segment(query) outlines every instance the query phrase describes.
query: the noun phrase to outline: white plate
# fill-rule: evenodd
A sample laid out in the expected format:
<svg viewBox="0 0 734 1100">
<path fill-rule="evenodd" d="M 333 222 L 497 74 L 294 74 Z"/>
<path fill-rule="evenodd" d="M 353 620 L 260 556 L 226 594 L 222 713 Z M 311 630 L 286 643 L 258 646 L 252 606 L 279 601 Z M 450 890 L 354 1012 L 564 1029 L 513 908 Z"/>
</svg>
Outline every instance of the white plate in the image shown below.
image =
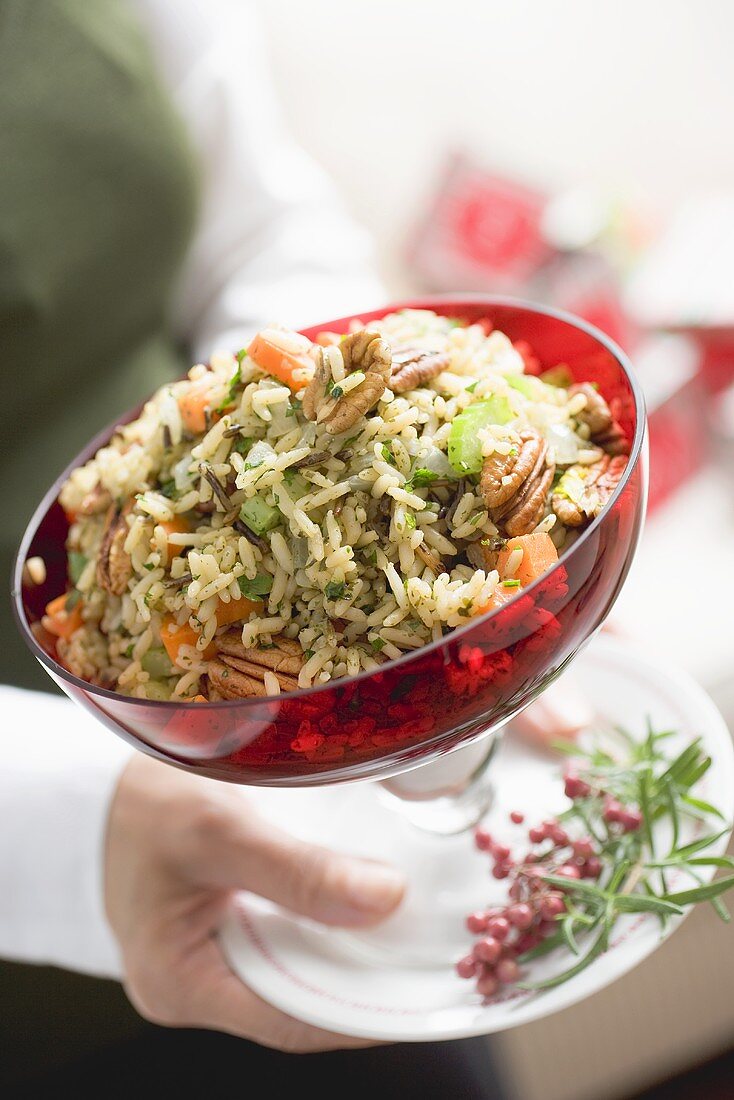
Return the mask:
<svg viewBox="0 0 734 1100">
<path fill-rule="evenodd" d="M 584 999 L 632 969 L 661 944 L 683 918 L 671 919 L 664 934 L 654 915 L 633 915 L 619 920 L 609 950 L 575 978 L 541 995 L 513 989 L 484 1004 L 469 982 L 458 979 L 448 956 L 456 958 L 471 946 L 471 937 L 462 928 L 460 915 L 493 902 L 504 886 L 487 877 L 487 857 L 475 852 L 470 834 L 445 839 L 415 834 L 414 841 L 428 853 L 440 850 L 442 867 L 452 862 L 461 876 L 449 886 L 437 882 L 436 891 L 453 923 L 446 935 L 447 953 L 433 967 L 400 958 L 400 944 L 409 942 L 417 920 L 400 914 L 386 925 L 390 961 L 355 949 L 355 939 L 298 919 L 251 895 L 242 895 L 222 930 L 222 944 L 233 970 L 259 995 L 287 1013 L 316 1026 L 347 1035 L 391 1041 L 443 1040 L 490 1033 L 527 1023 Z M 734 806 L 734 755 L 731 738 L 720 714 L 700 687 L 680 671 L 657 664 L 627 644 L 601 635 L 578 657 L 567 676 L 588 695 L 600 716 L 642 737 L 648 715 L 657 728 L 673 728 L 680 732 L 668 742 L 671 750 L 698 735 L 714 763 L 698 790 L 731 819 Z M 254 792 L 262 810 L 301 836 L 330 845 L 370 853 L 374 842 L 370 816 L 375 810 L 374 784 L 359 783 L 315 790 Z M 496 834 L 527 827 L 563 805 L 558 760 L 529 749 L 509 733 L 493 764 L 498 794 L 486 824 Z M 568 968 L 573 956 L 559 950 L 528 968 L 528 978 L 538 980 Z M 528 823 L 522 827 L 509 825 L 509 810 L 524 810 Z M 717 855 L 726 849 L 727 835 L 710 849 Z M 339 817 L 352 825 L 348 842 Z M 668 887 L 688 885 L 691 879 L 671 880 Z M 375 854 L 384 859 L 390 853 L 383 843 Z M 714 871 L 701 867 L 703 879 L 711 878 Z M 355 848 L 354 837 L 363 837 Z"/>
</svg>

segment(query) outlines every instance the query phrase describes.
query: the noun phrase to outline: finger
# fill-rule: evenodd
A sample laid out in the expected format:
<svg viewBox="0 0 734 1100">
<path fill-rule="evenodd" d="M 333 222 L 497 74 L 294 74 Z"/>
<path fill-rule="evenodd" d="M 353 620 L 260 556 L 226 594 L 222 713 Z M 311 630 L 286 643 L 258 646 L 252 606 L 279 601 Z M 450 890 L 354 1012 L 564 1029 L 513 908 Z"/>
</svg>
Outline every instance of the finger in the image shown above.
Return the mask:
<svg viewBox="0 0 734 1100">
<path fill-rule="evenodd" d="M 345 855 L 293 838 L 260 817 L 238 797 L 221 804 L 211 820 L 200 828 L 187 855 L 187 871 L 197 884 L 226 889 L 245 889 L 267 898 L 295 912 L 326 924 L 345 926 L 369 925 L 383 919 L 397 907 L 404 893 L 404 877 L 395 868 L 373 861 Z"/>
<path fill-rule="evenodd" d="M 362 1047 L 376 1045 L 376 1041 L 342 1035 L 317 1028 L 289 1016 L 261 998 L 237 977 L 229 968 L 217 940 L 209 937 L 197 953 L 196 973 L 192 977 L 192 988 L 189 1002 L 195 1025 L 221 1031 L 257 1042 L 265 1046 L 293 1053 L 300 1053 Z"/>
</svg>

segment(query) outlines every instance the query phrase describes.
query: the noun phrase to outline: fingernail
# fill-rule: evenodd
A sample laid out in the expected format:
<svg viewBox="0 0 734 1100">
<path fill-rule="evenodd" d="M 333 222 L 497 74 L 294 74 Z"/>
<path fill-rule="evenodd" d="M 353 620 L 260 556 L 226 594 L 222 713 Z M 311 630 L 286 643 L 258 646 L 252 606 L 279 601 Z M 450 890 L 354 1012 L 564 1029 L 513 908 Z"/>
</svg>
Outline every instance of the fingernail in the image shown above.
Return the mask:
<svg viewBox="0 0 734 1100">
<path fill-rule="evenodd" d="M 376 913 L 387 913 L 398 903 L 404 891 L 405 881 L 403 874 L 394 868 L 384 865 L 365 862 L 353 866 L 348 873 L 346 885 L 346 892 L 349 902 L 361 911 Z"/>
</svg>

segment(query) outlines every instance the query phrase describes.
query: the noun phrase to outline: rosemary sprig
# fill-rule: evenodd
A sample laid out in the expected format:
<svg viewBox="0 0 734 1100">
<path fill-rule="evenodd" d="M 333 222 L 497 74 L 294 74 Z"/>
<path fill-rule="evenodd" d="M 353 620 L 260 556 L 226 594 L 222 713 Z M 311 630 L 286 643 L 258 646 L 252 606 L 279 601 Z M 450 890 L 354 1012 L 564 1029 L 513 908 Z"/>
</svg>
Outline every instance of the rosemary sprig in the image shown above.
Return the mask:
<svg viewBox="0 0 734 1100">
<path fill-rule="evenodd" d="M 701 881 L 703 868 L 734 869 L 734 857 L 712 853 L 710 848 L 730 832 L 719 809 L 691 792 L 712 765 L 698 737 L 673 756 L 668 750 L 672 730 L 655 730 L 650 720 L 641 740 L 620 728 L 598 732 L 584 749 L 577 744 L 559 746 L 575 760 L 565 772 L 565 791 L 570 800 L 568 808 L 552 820 L 528 830 L 533 848 L 518 860 L 480 828 L 475 835 L 477 846 L 494 857 L 493 874 L 509 881 L 510 902 L 504 909 L 473 913 L 467 920 L 469 929 L 484 936 L 458 965 L 460 976 L 476 978 L 478 991 L 490 997 L 503 982 L 537 992 L 555 988 L 580 973 L 608 948 L 618 918 L 633 913 L 655 914 L 664 929 L 671 917 L 680 917 L 690 905 L 709 901 L 723 920 L 731 919 L 720 897 L 734 886 L 734 872 L 710 882 Z M 575 961 L 567 970 L 543 981 L 519 983 L 520 967 L 558 948 L 568 949 Z M 694 822 L 704 833 L 693 840 L 682 842 L 685 822 Z M 690 884 L 670 889 L 684 875 Z"/>
</svg>

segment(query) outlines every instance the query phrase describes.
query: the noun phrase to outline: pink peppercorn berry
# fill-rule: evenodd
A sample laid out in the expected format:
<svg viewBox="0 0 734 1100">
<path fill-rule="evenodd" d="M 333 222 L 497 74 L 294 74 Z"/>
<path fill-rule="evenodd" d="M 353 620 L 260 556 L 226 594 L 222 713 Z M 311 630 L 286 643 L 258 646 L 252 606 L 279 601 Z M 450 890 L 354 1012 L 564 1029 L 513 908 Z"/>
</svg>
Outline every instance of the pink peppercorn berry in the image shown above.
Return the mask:
<svg viewBox="0 0 734 1100">
<path fill-rule="evenodd" d="M 503 958 L 498 963 L 495 971 L 498 981 L 503 984 L 508 984 L 516 982 L 520 975 L 520 970 L 516 961 L 512 958 Z"/>
<path fill-rule="evenodd" d="M 554 894 L 550 894 L 543 898 L 540 903 L 539 908 L 540 916 L 547 921 L 554 920 L 556 916 L 564 912 L 566 908 L 565 903 L 560 895 Z"/>
<path fill-rule="evenodd" d="M 478 941 L 474 948 L 473 954 L 476 959 L 491 966 L 498 962 L 501 956 L 502 951 L 502 947 L 499 941 L 492 937 L 488 936 Z"/>
<path fill-rule="evenodd" d="M 587 782 L 579 777 L 577 773 L 570 771 L 564 776 L 564 789 L 566 796 L 573 800 L 588 797 L 591 793 L 591 787 Z"/>
<path fill-rule="evenodd" d="M 491 835 L 484 829 L 480 827 L 477 827 L 474 834 L 475 844 L 478 850 L 483 851 L 489 851 L 493 843 Z"/>
<path fill-rule="evenodd" d="M 497 940 L 501 942 L 505 941 L 510 932 L 510 925 L 508 920 L 503 917 L 499 916 L 490 919 L 487 926 L 487 934 Z"/>
<path fill-rule="evenodd" d="M 515 824 L 522 824 L 525 819 L 525 815 L 518 811 L 512 811 L 509 816 L 511 821 Z"/>
<path fill-rule="evenodd" d="M 476 934 L 486 931 L 488 922 L 486 912 L 478 911 L 470 914 L 466 919 L 466 926 L 469 932 Z"/>
<path fill-rule="evenodd" d="M 473 955 L 468 955 L 460 959 L 456 966 L 456 971 L 459 977 L 465 979 L 469 979 L 475 976 L 478 970 L 478 964 Z"/>
<path fill-rule="evenodd" d="M 520 903 L 509 907 L 506 911 L 506 917 L 510 924 L 521 931 L 526 931 L 533 924 L 534 918 L 534 912 L 530 905 L 524 903 Z"/>
</svg>

